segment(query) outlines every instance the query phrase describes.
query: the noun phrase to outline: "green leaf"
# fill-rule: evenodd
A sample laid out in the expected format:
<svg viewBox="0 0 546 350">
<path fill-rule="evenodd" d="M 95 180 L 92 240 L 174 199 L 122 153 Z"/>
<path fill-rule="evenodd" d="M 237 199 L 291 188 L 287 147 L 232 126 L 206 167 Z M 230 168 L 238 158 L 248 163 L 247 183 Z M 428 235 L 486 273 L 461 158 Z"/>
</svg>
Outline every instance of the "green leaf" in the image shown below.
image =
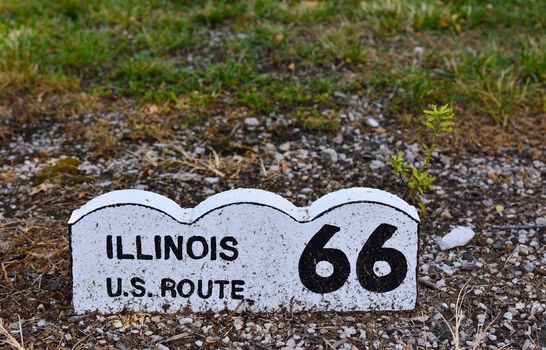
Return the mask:
<svg viewBox="0 0 546 350">
<path fill-rule="evenodd" d="M 410 168 L 409 164 L 405 163 L 403 152 L 399 152 L 397 156 L 391 155 L 391 161 L 392 169 L 395 174 L 401 175 L 405 175 L 409 172 Z"/>
</svg>

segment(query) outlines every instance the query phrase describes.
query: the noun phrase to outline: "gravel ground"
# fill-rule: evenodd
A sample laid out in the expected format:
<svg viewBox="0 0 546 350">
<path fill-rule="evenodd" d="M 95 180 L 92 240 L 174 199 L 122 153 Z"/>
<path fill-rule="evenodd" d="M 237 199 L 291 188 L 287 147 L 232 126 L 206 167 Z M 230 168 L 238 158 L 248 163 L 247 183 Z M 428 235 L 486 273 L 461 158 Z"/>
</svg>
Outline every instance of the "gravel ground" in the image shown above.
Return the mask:
<svg viewBox="0 0 546 350">
<path fill-rule="evenodd" d="M 0 148 L 0 262 L 0 314 L 8 331 L 19 341 L 21 333 L 27 348 L 126 349 L 228 348 L 255 349 L 294 348 L 329 349 L 372 349 L 453 348 L 457 342 L 464 348 L 502 349 L 546 349 L 545 238 L 546 226 L 545 147 L 538 149 L 523 145 L 502 148 L 493 155 L 477 149 L 443 153 L 436 157 L 432 173 L 439 177 L 435 191 L 427 197 L 428 212 L 422 223 L 418 308 L 411 312 L 263 314 L 224 312 L 216 314 L 193 314 L 186 311 L 176 315 L 129 313 L 117 315 L 72 315 L 71 308 L 67 220 L 70 212 L 95 196 L 114 189 L 137 188 L 156 191 L 189 208 L 212 194 L 236 187 L 262 188 L 280 194 L 300 206 L 307 205 L 322 195 L 338 189 L 356 186 L 375 187 L 399 194 L 405 193 L 390 172 L 389 156 L 401 149 L 411 161 L 419 161 L 417 144 L 406 143 L 408 139 L 384 113 L 384 102 L 338 93 L 337 98 L 347 99 L 347 111 L 340 117 L 340 131 L 331 133 L 302 131 L 280 114 L 258 119 L 243 115 L 235 117 L 217 116 L 200 125 L 174 129 L 174 135 L 161 142 L 143 138 L 120 137 L 116 145 L 122 149 L 108 154 L 97 153 L 97 140 L 76 138 L 67 126 L 83 130 L 105 124 L 110 135 L 131 135 L 135 130 L 130 117 L 139 111 L 77 116 L 63 122 L 43 120 L 37 125 L 22 125 L 22 132 Z M 465 247 L 441 251 L 437 242 L 455 226 L 471 227 L 477 234 Z M 44 179 L 44 170 L 67 156 L 79 159 L 76 171 L 63 171 Z M 455 340 L 451 333 L 457 326 L 459 331 Z M 206 138 L 211 129 L 217 134 Z"/>
</svg>

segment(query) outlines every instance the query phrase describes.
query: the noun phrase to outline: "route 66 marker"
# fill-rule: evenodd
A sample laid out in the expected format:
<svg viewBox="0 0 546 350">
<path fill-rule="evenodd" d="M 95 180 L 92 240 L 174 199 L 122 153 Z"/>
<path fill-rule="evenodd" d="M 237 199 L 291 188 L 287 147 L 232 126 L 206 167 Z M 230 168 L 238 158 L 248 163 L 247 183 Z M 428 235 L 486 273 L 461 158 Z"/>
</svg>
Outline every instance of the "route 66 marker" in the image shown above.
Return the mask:
<svg viewBox="0 0 546 350">
<path fill-rule="evenodd" d="M 262 190 L 238 189 L 216 194 L 192 209 L 184 209 L 169 199 L 158 194 L 139 190 L 125 190 L 110 192 L 95 198 L 73 212 L 69 221 L 72 259 L 73 304 L 76 313 L 91 311 L 112 313 L 124 310 L 173 313 L 188 308 L 194 311 L 233 309 L 239 306 L 239 310 L 272 311 L 281 309 L 318 311 L 409 310 L 415 308 L 417 296 L 417 263 L 419 219 L 416 209 L 398 197 L 380 190 L 365 188 L 352 188 L 331 193 L 317 200 L 308 207 L 299 208 L 280 196 Z"/>
</svg>

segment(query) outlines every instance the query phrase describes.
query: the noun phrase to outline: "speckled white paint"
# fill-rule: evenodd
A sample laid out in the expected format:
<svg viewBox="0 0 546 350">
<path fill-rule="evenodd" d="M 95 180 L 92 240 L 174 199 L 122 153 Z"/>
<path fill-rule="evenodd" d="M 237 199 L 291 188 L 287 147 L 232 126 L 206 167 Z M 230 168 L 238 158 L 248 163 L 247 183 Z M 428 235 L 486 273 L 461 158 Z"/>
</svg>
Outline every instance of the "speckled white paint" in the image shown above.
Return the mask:
<svg viewBox="0 0 546 350">
<path fill-rule="evenodd" d="M 245 280 L 244 295 L 246 300 L 238 310 L 270 311 L 286 308 L 296 311 L 307 310 L 409 310 L 415 307 L 417 292 L 418 213 L 414 208 L 398 197 L 380 190 L 364 188 L 352 188 L 325 195 L 307 208 L 299 208 L 280 196 L 262 190 L 240 189 L 220 193 L 209 198 L 192 209 L 184 209 L 169 199 L 154 193 L 137 190 L 114 191 L 95 198 L 73 213 L 69 221 L 71 232 L 73 288 L 73 305 L 76 313 L 95 311 L 110 313 L 126 310 L 157 312 L 174 312 L 187 307 L 195 311 L 218 310 L 237 307 L 240 301 L 229 297 L 202 299 L 193 294 L 190 298 L 159 296 L 161 278 L 199 280 Z M 143 251 L 153 252 L 153 235 L 189 236 L 216 237 L 232 236 L 237 239 L 239 256 L 235 261 L 211 260 L 207 258 L 196 260 L 189 259 L 127 260 L 108 259 L 106 255 L 106 235 L 122 236 L 126 243 L 125 250 L 135 252 L 135 235 L 142 235 Z M 375 293 L 366 290 L 358 283 L 355 266 L 358 254 L 371 233 L 381 223 L 391 224 L 399 228 L 384 245 L 402 252 L 408 261 L 408 272 L 402 284 L 394 290 L 384 293 Z M 351 265 L 351 272 L 345 284 L 336 291 L 324 294 L 312 293 L 301 283 L 298 273 L 298 261 L 307 243 L 324 224 L 339 226 L 341 230 L 327 243 L 326 248 L 337 248 L 345 253 Z M 106 277 L 121 277 L 126 291 L 132 290 L 127 284 L 132 277 L 140 277 L 145 281 L 146 297 L 108 297 L 106 290 Z M 374 267 L 379 276 L 390 271 L 388 264 L 376 263 Z M 329 271 L 327 264 L 317 267 L 321 275 Z"/>
</svg>

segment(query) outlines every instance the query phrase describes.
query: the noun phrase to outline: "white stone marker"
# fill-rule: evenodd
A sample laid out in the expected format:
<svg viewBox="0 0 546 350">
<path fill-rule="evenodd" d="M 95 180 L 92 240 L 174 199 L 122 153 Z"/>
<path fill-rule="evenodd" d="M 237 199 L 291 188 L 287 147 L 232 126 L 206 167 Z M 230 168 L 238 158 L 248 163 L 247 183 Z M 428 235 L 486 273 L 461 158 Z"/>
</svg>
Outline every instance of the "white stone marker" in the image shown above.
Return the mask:
<svg viewBox="0 0 546 350">
<path fill-rule="evenodd" d="M 69 223 L 71 237 L 73 304 L 76 313 L 91 311 L 112 313 L 124 310 L 173 313 L 186 308 L 195 311 L 233 309 L 239 306 L 239 310 L 272 311 L 285 308 L 292 311 L 409 310 L 415 308 L 417 296 L 417 263 L 419 218 L 415 208 L 396 196 L 380 190 L 364 188 L 353 188 L 335 192 L 322 197 L 306 208 L 299 208 L 280 196 L 262 190 L 238 189 L 216 194 L 192 209 L 184 209 L 169 199 L 155 193 L 138 190 L 125 190 L 110 192 L 93 199 L 72 213 Z"/>
</svg>

